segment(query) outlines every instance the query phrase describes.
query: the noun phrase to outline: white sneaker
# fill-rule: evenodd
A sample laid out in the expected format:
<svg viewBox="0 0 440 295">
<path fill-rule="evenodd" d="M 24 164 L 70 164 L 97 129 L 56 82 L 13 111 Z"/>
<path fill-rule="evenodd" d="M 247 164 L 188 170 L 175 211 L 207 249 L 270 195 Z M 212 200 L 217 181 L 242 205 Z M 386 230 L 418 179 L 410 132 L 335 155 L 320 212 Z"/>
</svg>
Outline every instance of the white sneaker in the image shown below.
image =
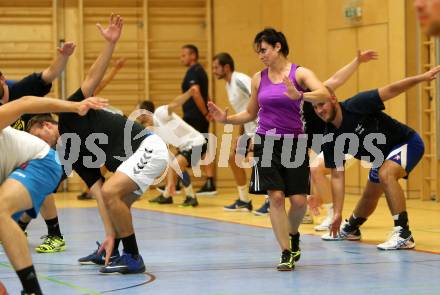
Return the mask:
<svg viewBox="0 0 440 295">
<path fill-rule="evenodd" d="M 314 230 L 317 231 L 328 231 L 330 226 L 331 226 L 332 220 L 332 216 L 327 216 L 320 224 L 314 227 Z"/>
<path fill-rule="evenodd" d="M 346 219 L 341 225 L 339 234 L 335 237 L 333 237 L 330 233 L 330 232 L 321 236 L 321 239 L 325 241 L 335 241 L 348 240 L 353 241 L 360 240 L 361 238 L 361 233 L 358 227 L 355 231 L 348 231 L 347 226 L 348 228 L 348 222 Z"/>
<path fill-rule="evenodd" d="M 388 240 L 381 244 L 377 245 L 378 250 L 391 250 L 408 249 L 412 249 L 415 247 L 415 243 L 411 233 L 407 238 L 405 238 L 401 237 L 401 236 L 403 229 L 401 226 L 393 227 L 393 231 L 392 231 Z"/>
</svg>

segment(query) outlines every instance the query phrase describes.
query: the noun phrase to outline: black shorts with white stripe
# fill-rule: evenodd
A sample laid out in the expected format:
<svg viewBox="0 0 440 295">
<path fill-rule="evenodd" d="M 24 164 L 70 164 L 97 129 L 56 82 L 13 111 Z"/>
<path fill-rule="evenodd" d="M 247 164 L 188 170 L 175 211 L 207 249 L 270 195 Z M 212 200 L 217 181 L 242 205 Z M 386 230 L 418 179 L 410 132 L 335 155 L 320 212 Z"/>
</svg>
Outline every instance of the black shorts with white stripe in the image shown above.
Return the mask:
<svg viewBox="0 0 440 295">
<path fill-rule="evenodd" d="M 253 169 L 249 189 L 249 193 L 254 194 L 267 194 L 269 190 L 283 191 L 286 197 L 293 195 L 308 195 L 310 192 L 310 176 L 309 159 L 307 151 L 307 140 L 295 138 L 266 136 L 258 133 L 255 137 L 254 150 L 254 158 L 257 162 Z"/>
</svg>

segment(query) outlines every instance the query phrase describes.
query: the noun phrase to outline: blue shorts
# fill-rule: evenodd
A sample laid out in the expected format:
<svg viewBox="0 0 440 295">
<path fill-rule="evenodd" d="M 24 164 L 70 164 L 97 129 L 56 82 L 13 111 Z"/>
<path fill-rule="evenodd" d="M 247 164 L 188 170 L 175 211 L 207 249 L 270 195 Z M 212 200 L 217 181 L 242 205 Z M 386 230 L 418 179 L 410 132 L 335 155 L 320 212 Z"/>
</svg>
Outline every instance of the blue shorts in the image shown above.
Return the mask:
<svg viewBox="0 0 440 295">
<path fill-rule="evenodd" d="M 32 160 L 24 164 L 17 168 L 7 178 L 19 181 L 28 191 L 32 200 L 33 208 L 28 210 L 15 213 L 12 218 L 17 221 L 24 211 L 25 212 L 32 218 L 36 218 L 39 212 L 40 208 L 47 196 L 53 193 L 57 187 L 61 178 L 62 172 L 62 168 L 56 151 L 51 148 L 49 152 L 44 158 Z"/>
<path fill-rule="evenodd" d="M 424 144 L 422 140 L 416 132 L 408 141 L 398 145 L 393 148 L 385 160 L 390 160 L 400 165 L 408 174 L 403 178 L 407 179 L 409 174 L 419 162 L 423 156 L 424 152 Z M 379 168 L 372 168 L 369 173 L 368 181 L 375 183 L 380 183 L 379 176 Z"/>
</svg>

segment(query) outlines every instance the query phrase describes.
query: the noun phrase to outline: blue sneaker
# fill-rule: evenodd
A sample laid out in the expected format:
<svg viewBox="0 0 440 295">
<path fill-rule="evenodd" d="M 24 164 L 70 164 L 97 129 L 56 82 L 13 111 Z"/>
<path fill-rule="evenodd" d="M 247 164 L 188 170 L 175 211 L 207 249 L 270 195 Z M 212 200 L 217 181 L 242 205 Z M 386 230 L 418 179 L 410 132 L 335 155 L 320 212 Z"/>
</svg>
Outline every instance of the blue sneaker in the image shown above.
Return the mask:
<svg viewBox="0 0 440 295">
<path fill-rule="evenodd" d="M 92 264 L 100 265 L 104 265 L 105 263 L 105 254 L 106 256 L 105 250 L 101 252 L 102 253 L 98 255 L 98 251 L 101 245 L 98 241 L 96 243 L 98 246 L 97 250 L 87 256 L 78 259 L 78 262 L 83 265 Z M 114 249 L 113 252 L 112 256 L 110 257 L 110 261 L 112 261 L 116 259 L 121 256 L 120 255 L 118 249 Z"/>
<path fill-rule="evenodd" d="M 104 274 L 111 274 L 115 273 L 126 274 L 132 274 L 143 273 L 146 269 L 142 257 L 139 255 L 134 255 L 127 253 L 123 252 L 123 254 L 118 258 L 112 261 L 109 265 L 101 267 L 99 271 Z"/>
<path fill-rule="evenodd" d="M 253 211 L 254 214 L 259 216 L 263 216 L 268 214 L 270 211 L 270 204 L 268 200 L 265 200 L 265 201 L 262 206 L 258 209 Z"/>
<path fill-rule="evenodd" d="M 245 202 L 239 199 L 237 199 L 233 204 L 226 206 L 224 206 L 224 210 L 227 211 L 237 211 L 252 212 L 253 207 L 251 201 L 247 202 Z"/>
</svg>

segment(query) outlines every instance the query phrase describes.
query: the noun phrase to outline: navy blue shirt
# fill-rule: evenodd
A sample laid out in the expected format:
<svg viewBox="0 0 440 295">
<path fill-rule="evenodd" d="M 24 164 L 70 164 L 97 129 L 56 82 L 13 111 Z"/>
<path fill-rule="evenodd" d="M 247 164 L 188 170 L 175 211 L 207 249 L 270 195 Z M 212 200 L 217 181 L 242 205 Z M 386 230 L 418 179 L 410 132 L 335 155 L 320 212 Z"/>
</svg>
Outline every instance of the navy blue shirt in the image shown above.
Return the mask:
<svg viewBox="0 0 440 295">
<path fill-rule="evenodd" d="M 42 73 L 33 73 L 29 75 L 18 81 L 16 81 L 11 85 L 7 84 L 9 91 L 9 102 L 20 98 L 24 96 L 45 96 L 50 92 L 52 85 L 51 83 L 47 84 L 42 78 Z M 24 115 L 11 125 L 14 128 L 20 130 L 25 130 L 28 120 L 34 115 L 30 114 Z"/>
<path fill-rule="evenodd" d="M 191 66 L 187 71 L 183 80 L 181 87 L 183 93 L 190 89 L 194 85 L 198 85 L 205 104 L 207 104 L 208 98 L 208 77 L 205 71 L 201 65 L 197 63 Z M 196 104 L 192 96 L 184 103 L 182 107 L 183 111 L 183 120 L 200 132 L 204 133 L 208 131 L 209 121 L 206 120 L 205 115 L 201 113 Z"/>
<path fill-rule="evenodd" d="M 344 162 L 340 159 L 335 159 L 335 145 L 337 137 L 344 134 L 350 134 L 359 138 L 359 147 L 356 153 L 351 154 L 357 159 L 362 159 L 362 157 L 369 157 L 372 162 L 375 158 L 373 153 L 373 149 L 364 143 L 367 136 L 370 138 L 375 134 L 383 134 L 386 143 L 381 143 L 376 140 L 367 141 L 371 142 L 382 154 L 386 158 L 394 147 L 409 140 L 414 135 L 415 131 L 411 128 L 399 122 L 383 112 L 385 107 L 377 89 L 373 90 L 362 92 L 345 101 L 340 103 L 342 114 L 342 120 L 341 127 L 337 128 L 331 123 L 326 123 L 325 135 L 334 133 L 333 141 L 324 143 L 323 148 L 325 163 L 326 168 L 336 168 L 342 166 L 337 164 Z M 343 153 L 348 153 L 348 140 L 346 140 Z"/>
</svg>

